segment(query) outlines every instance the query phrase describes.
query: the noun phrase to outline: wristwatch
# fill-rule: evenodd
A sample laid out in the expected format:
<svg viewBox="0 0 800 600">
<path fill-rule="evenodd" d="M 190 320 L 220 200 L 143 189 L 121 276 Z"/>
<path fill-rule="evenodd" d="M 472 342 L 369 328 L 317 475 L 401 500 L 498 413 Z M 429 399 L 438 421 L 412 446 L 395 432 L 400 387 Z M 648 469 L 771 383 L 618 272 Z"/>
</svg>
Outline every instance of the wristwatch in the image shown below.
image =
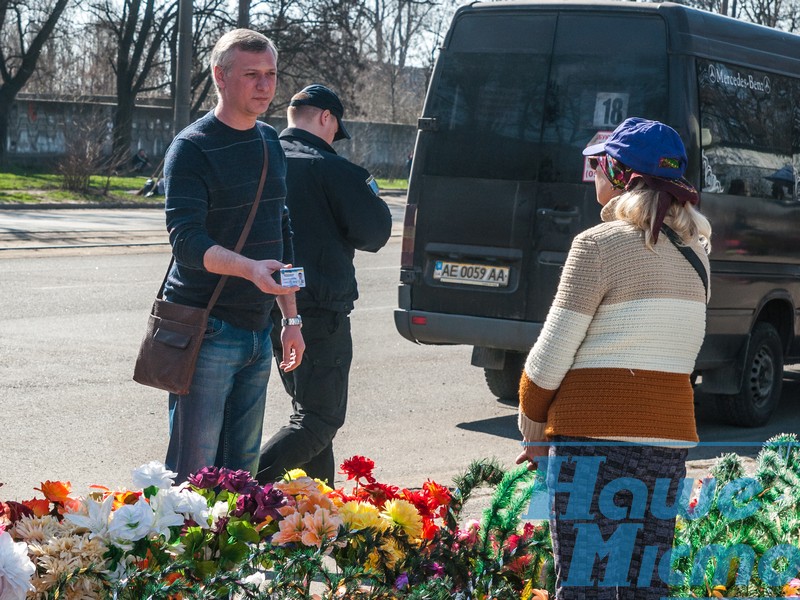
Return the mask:
<svg viewBox="0 0 800 600">
<path fill-rule="evenodd" d="M 298 316 L 287 318 L 282 318 L 281 323 L 282 327 L 291 326 L 298 326 L 302 327 L 302 319 L 300 315 L 296 315 Z"/>
</svg>

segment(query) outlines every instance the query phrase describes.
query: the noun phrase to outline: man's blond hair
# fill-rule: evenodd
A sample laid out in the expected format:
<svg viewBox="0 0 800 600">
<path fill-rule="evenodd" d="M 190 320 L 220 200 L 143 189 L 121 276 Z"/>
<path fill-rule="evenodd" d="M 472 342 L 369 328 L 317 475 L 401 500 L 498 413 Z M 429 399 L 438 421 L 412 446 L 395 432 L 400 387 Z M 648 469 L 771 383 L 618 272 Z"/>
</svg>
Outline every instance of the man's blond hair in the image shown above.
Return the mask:
<svg viewBox="0 0 800 600">
<path fill-rule="evenodd" d="M 216 43 L 211 54 L 210 62 L 212 78 L 219 92 L 213 70 L 218 66 L 227 74 L 232 66 L 235 50 L 246 52 L 259 53 L 271 51 L 277 62 L 278 55 L 277 48 L 271 40 L 259 32 L 243 28 L 239 28 L 224 34 Z"/>
</svg>

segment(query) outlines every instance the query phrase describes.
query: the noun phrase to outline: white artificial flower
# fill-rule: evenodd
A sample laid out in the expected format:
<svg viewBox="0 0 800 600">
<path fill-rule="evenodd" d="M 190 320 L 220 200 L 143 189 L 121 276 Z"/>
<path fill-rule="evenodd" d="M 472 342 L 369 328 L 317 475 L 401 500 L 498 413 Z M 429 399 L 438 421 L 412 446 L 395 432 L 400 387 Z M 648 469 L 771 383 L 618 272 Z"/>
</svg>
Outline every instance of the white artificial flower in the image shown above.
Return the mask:
<svg viewBox="0 0 800 600">
<path fill-rule="evenodd" d="M 266 581 L 266 577 L 264 573 L 260 571 L 257 571 L 242 580 L 242 583 L 254 586 L 259 592 L 264 592 L 267 588 Z"/>
<path fill-rule="evenodd" d="M 64 514 L 64 518 L 79 527 L 87 528 L 90 532 L 90 539 L 98 538 L 102 540 L 107 540 L 109 533 L 109 523 L 114 500 L 113 495 L 108 495 L 102 502 L 98 502 L 88 497 L 82 502 L 86 509 L 86 514 L 76 512 Z"/>
<path fill-rule="evenodd" d="M 154 486 L 160 489 L 166 489 L 173 486 L 175 477 L 177 477 L 177 473 L 171 471 L 166 469 L 163 463 L 156 461 L 152 461 L 139 467 L 132 472 L 132 479 L 135 487 L 142 489 L 149 487 Z"/>
<path fill-rule="evenodd" d="M 150 532 L 157 535 L 162 535 L 166 541 L 170 540 L 171 534 L 170 527 L 183 525 L 185 518 L 183 515 L 178 513 L 177 507 L 180 501 L 178 497 L 180 493 L 179 489 L 173 488 L 167 489 L 160 489 L 159 492 L 150 499 L 150 506 L 153 513 L 153 521 Z"/>
<path fill-rule="evenodd" d="M 178 499 L 175 510 L 194 522 L 203 529 L 209 528 L 209 522 L 210 512 L 206 498 L 200 494 L 188 488 L 182 488 L 177 495 Z"/>
<path fill-rule="evenodd" d="M 211 513 L 212 523 L 216 523 L 218 521 L 222 518 L 228 517 L 230 513 L 230 504 L 226 501 L 217 501 L 211 509 Z"/>
<path fill-rule="evenodd" d="M 153 510 L 143 496 L 135 504 L 122 506 L 112 513 L 109 529 L 109 534 L 113 542 L 123 548 L 132 547 L 126 542 L 134 542 L 145 537 L 151 530 L 154 518 Z"/>
<path fill-rule="evenodd" d="M 0 600 L 25 600 L 28 591 L 36 591 L 31 582 L 32 577 L 37 569 L 28 556 L 27 545 L 23 542 L 14 542 L 9 533 L 4 531 L 0 535 Z"/>
</svg>

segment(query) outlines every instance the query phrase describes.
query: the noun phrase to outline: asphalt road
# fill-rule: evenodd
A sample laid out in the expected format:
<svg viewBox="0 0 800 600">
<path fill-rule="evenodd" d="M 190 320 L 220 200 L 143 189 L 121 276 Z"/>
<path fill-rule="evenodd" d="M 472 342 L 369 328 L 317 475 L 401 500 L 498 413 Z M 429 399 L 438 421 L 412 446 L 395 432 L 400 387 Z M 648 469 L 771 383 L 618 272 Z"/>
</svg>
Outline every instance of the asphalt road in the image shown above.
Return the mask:
<svg viewBox="0 0 800 600">
<path fill-rule="evenodd" d="M 57 244 L 71 249 L 20 249 L 26 242 L 20 233 L 15 250 L 0 240 L 0 326 L 0 483 L 0 499 L 23 499 L 34 495 L 33 488 L 46 479 L 70 480 L 79 493 L 87 493 L 90 483 L 118 487 L 130 485 L 130 470 L 147 461 L 163 459 L 167 438 L 166 394 L 131 382 L 131 370 L 150 304 L 169 260 L 159 211 L 135 211 L 130 216 L 101 214 L 81 220 L 76 210 L 26 216 L 44 231 L 56 231 L 50 218 L 63 223 L 78 218 L 90 231 L 79 240 L 103 230 L 112 232 L 109 243 Z M 470 347 L 415 346 L 398 335 L 391 314 L 396 305 L 400 240 L 396 234 L 381 253 L 356 255 L 361 297 L 352 316 L 355 350 L 348 421 L 335 442 L 339 459 L 360 453 L 375 460 L 380 481 L 417 488 L 429 477 L 446 484 L 476 459 L 495 457 L 508 466 L 517 454 L 516 407 L 495 400 L 484 384 L 482 371 L 469 365 Z M 758 443 L 781 431 L 800 431 L 800 383 L 794 375 L 785 382 L 781 411 L 766 428 L 737 429 L 714 424 L 712 412 L 702 404 L 697 418 L 703 442 L 732 446 L 705 446 L 692 451 L 692 469 L 702 475 L 713 457 L 727 449 L 754 456 Z M 269 389 L 264 431 L 267 436 L 285 422 L 289 412 L 289 400 L 275 375 Z M 157 224 L 143 246 L 115 246 L 139 218 Z M 9 229 L 9 211 L 0 211 L 0 234 Z M 399 229 L 401 209 L 395 205 L 396 233 Z"/>
</svg>

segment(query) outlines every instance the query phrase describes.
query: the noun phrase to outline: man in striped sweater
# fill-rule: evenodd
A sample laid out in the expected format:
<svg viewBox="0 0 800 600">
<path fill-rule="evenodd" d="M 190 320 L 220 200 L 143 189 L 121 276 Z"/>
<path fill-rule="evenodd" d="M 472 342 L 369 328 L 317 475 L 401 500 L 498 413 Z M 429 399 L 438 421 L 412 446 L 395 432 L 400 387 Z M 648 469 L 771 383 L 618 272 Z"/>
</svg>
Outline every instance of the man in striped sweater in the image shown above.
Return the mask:
<svg viewBox="0 0 800 600">
<path fill-rule="evenodd" d="M 298 287 L 282 287 L 274 278 L 275 272 L 293 261 L 290 221 L 286 207 L 286 161 L 275 130 L 257 120 L 274 98 L 277 73 L 277 51 L 270 40 L 257 32 L 239 28 L 221 37 L 212 52 L 211 65 L 218 96 L 216 108 L 181 132 L 172 143 L 165 158 L 166 220 L 175 259 L 163 293 L 167 301 L 205 308 L 221 275 L 231 275 L 211 313 L 189 395 L 169 397 L 170 439 L 165 465 L 178 473 L 179 482 L 206 465 L 248 470 L 256 474 L 271 357 L 270 312 L 276 300 L 284 316 L 282 369 L 289 371 L 301 364 L 304 348 L 294 295 Z M 240 255 L 233 251 L 256 197 L 264 158 L 264 147 L 268 154 L 268 172 L 252 228 Z"/>
</svg>

